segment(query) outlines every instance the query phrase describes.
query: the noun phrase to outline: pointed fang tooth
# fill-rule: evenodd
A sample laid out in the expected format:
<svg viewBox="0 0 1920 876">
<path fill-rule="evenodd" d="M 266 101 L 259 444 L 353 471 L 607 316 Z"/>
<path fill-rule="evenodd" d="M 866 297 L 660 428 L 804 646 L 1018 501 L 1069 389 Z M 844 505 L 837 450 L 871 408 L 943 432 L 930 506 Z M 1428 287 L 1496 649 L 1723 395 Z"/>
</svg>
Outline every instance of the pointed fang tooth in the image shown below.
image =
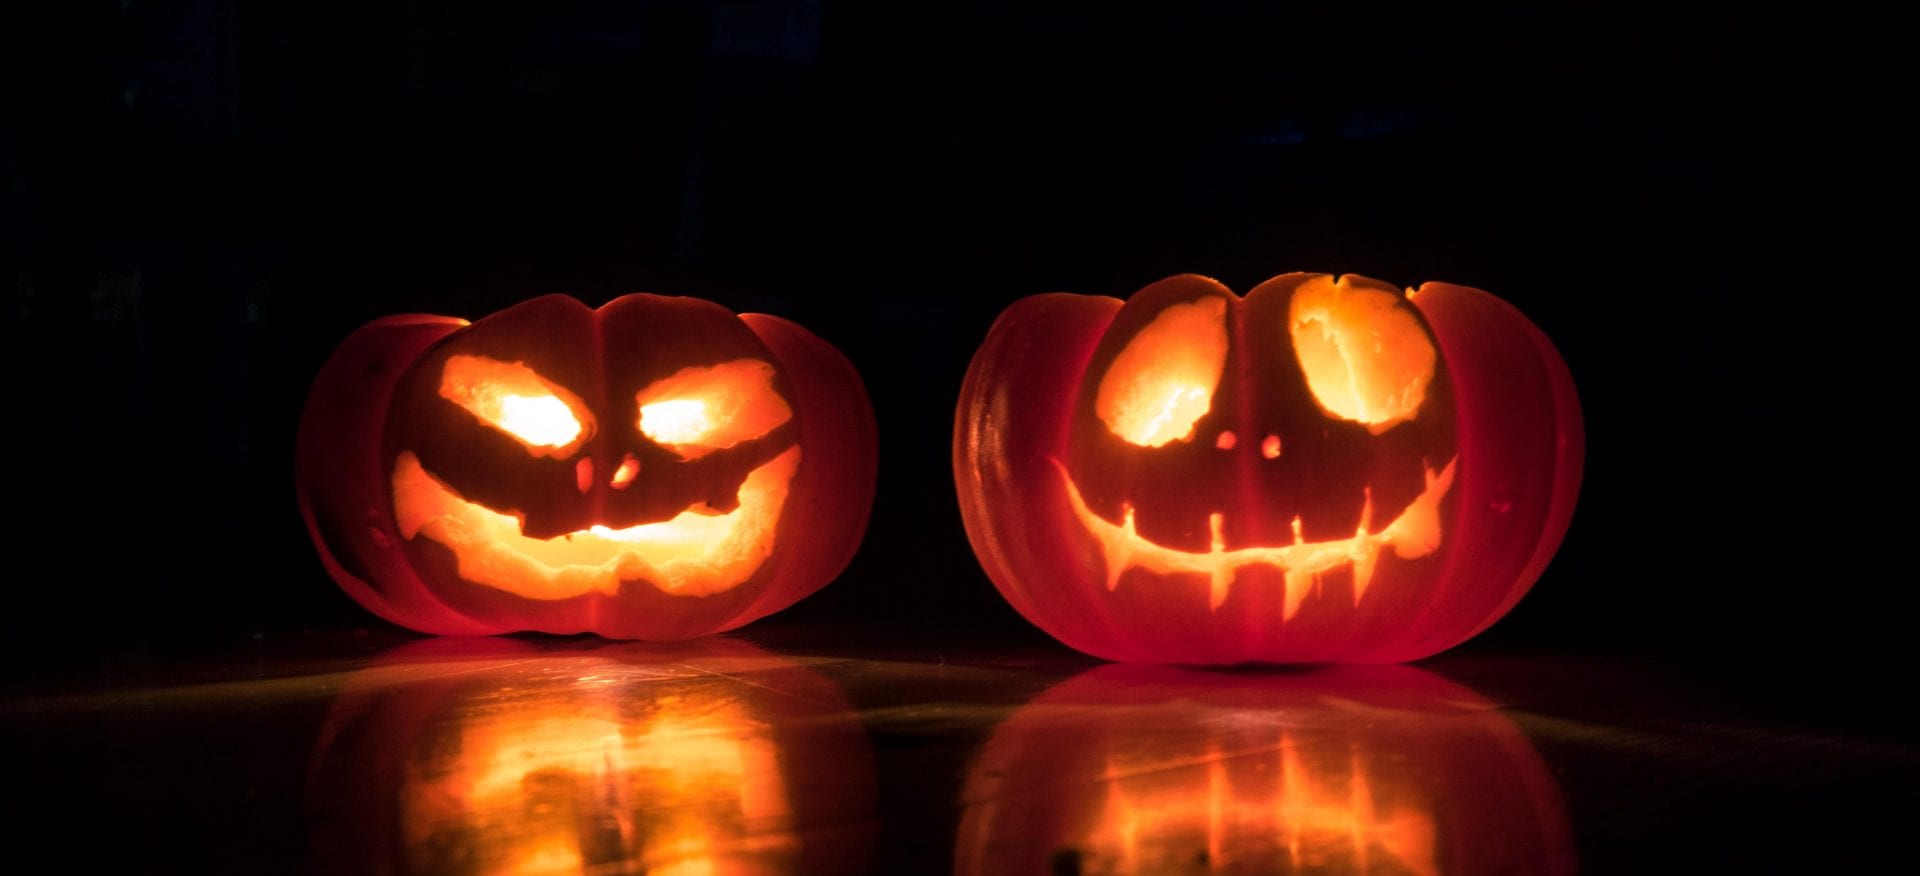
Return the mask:
<svg viewBox="0 0 1920 876">
<path fill-rule="evenodd" d="M 1352 585 L 1352 599 L 1355 606 L 1359 604 L 1366 591 L 1375 568 L 1379 552 L 1379 548 L 1369 531 L 1374 513 L 1370 486 L 1364 489 L 1364 502 L 1350 557 Z"/>
<path fill-rule="evenodd" d="M 1379 548 L 1369 543 L 1361 553 L 1351 561 L 1353 605 L 1358 606 L 1367 589 L 1375 569 L 1379 554 Z"/>
<path fill-rule="evenodd" d="M 1309 591 L 1317 581 L 1317 576 L 1312 572 L 1288 570 L 1285 574 L 1285 587 L 1283 611 L 1283 622 L 1290 620 L 1294 617 Z"/>
<path fill-rule="evenodd" d="M 1229 595 L 1231 586 L 1236 575 L 1236 571 L 1232 563 L 1224 561 L 1221 556 L 1225 552 L 1224 535 L 1224 515 L 1218 512 L 1209 515 L 1209 522 L 1211 535 L 1210 552 L 1213 556 L 1210 566 L 1210 610 L 1217 610 Z"/>
<path fill-rule="evenodd" d="M 1210 596 L 1209 605 L 1210 611 L 1218 609 L 1230 594 L 1231 586 L 1235 576 L 1235 572 L 1230 566 L 1223 564 L 1215 564 L 1211 570 L 1210 577 Z"/>
</svg>

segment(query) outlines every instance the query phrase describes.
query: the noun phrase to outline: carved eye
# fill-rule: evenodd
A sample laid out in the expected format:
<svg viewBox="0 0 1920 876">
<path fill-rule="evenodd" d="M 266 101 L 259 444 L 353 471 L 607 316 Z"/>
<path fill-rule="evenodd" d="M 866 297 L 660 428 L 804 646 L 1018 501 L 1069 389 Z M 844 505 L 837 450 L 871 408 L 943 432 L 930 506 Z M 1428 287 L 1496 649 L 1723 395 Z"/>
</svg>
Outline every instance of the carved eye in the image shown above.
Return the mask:
<svg viewBox="0 0 1920 876">
<path fill-rule="evenodd" d="M 1208 412 L 1224 366 L 1227 349 L 1224 299 L 1210 297 L 1166 308 L 1128 342 L 1101 380 L 1095 400 L 1095 413 L 1117 437 L 1140 446 L 1159 447 L 1176 440 L 1191 440 L 1197 421 Z"/>
<path fill-rule="evenodd" d="M 647 438 L 670 449 L 683 460 L 692 460 L 767 434 L 791 418 L 791 407 L 773 388 L 774 368 L 767 362 L 751 359 L 737 359 L 711 366 L 688 367 L 641 390 L 636 397 L 639 408 L 637 427 Z"/>
<path fill-rule="evenodd" d="M 1328 415 L 1367 426 L 1377 436 L 1398 423 L 1416 418 L 1435 368 L 1436 352 L 1426 331 L 1400 296 L 1383 290 L 1351 287 L 1329 282 L 1302 286 L 1292 297 L 1289 325 L 1296 355 L 1314 398 Z"/>
<path fill-rule="evenodd" d="M 439 395 L 469 412 L 483 423 L 521 442 L 532 455 L 566 458 L 592 434 L 592 419 L 582 401 L 567 389 L 549 381 L 524 364 L 471 355 L 453 355 L 444 364 Z"/>
</svg>

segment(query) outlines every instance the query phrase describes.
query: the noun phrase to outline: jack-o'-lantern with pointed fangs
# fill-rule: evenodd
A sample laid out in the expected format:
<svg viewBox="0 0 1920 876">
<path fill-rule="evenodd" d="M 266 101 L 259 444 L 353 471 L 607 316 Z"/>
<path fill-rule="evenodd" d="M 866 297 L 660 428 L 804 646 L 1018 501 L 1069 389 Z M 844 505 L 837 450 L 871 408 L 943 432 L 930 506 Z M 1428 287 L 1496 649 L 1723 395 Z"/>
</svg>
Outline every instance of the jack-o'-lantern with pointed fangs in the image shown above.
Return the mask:
<svg viewBox="0 0 1920 876">
<path fill-rule="evenodd" d="M 874 490 L 875 425 L 862 383 L 848 361 L 823 340 L 789 321 L 760 314 L 737 315 L 702 299 L 633 294 L 594 310 L 563 294 L 532 299 L 471 324 L 442 316 L 390 316 L 360 329 L 336 350 L 315 382 L 302 417 L 296 479 L 310 532 L 332 577 L 358 602 L 394 622 L 430 633 L 593 632 L 613 638 L 680 639 L 730 629 L 786 606 L 826 584 L 845 566 L 863 533 Z"/>
<path fill-rule="evenodd" d="M 1271 279 L 1243 297 L 1206 278 L 1184 274 L 1153 284 L 1128 299 L 1050 293 L 1023 299 L 1004 312 L 970 365 L 957 413 L 953 463 L 966 529 L 989 577 L 1022 615 L 1072 647 L 1109 659 L 1186 663 L 1402 661 L 1426 656 L 1463 641 L 1502 616 L 1536 580 L 1566 531 L 1577 490 L 1584 443 L 1579 408 L 1568 369 L 1544 334 L 1509 304 L 1478 290 L 1433 282 L 1409 293 L 1362 277 L 1292 274 Z"/>
</svg>

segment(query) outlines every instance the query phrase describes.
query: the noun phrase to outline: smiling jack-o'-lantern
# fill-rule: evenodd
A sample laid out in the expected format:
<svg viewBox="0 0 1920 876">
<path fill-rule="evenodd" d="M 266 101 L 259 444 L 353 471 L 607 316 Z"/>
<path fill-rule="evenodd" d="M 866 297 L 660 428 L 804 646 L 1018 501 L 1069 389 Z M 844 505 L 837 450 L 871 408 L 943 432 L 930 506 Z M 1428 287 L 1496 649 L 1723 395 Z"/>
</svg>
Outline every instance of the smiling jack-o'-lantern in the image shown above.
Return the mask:
<svg viewBox="0 0 1920 876">
<path fill-rule="evenodd" d="M 1460 873 L 1572 874 L 1577 868 L 1564 802 L 1546 765 L 1512 721 L 1473 691 L 1412 667 L 1324 667 L 1302 672 L 1230 673 L 1150 666 L 1105 666 L 1063 682 L 1020 709 L 994 730 L 967 774 L 955 851 L 955 873 L 1386 873 L 1419 876 Z"/>
<path fill-rule="evenodd" d="M 311 533 L 332 575 L 350 595 L 381 616 L 424 632 L 470 634 L 531 630 L 564 633 L 590 631 L 617 638 L 678 639 L 728 629 L 787 606 L 837 576 L 859 543 L 873 495 L 875 426 L 860 379 L 837 350 L 789 321 L 758 314 L 740 316 L 698 299 L 635 294 L 594 310 L 560 294 L 531 300 L 472 324 L 444 317 L 391 317 L 366 326 L 341 345 L 317 378 L 302 419 L 297 478 Z"/>
<path fill-rule="evenodd" d="M 1361 277 L 1290 274 L 1267 281 L 1242 298 L 1206 277 L 1179 276 L 1151 285 L 1128 300 L 1059 294 L 1028 297 L 1005 311 L 972 362 L 958 408 L 953 460 L 964 519 L 977 556 L 998 588 L 1030 620 L 1074 648 L 1112 659 L 1198 663 L 1351 661 L 1386 662 L 1424 657 L 1466 639 L 1503 615 L 1536 579 L 1569 524 L 1583 454 L 1580 416 L 1570 377 L 1550 342 L 1512 307 L 1481 291 L 1435 283 L 1409 293 Z"/>
</svg>

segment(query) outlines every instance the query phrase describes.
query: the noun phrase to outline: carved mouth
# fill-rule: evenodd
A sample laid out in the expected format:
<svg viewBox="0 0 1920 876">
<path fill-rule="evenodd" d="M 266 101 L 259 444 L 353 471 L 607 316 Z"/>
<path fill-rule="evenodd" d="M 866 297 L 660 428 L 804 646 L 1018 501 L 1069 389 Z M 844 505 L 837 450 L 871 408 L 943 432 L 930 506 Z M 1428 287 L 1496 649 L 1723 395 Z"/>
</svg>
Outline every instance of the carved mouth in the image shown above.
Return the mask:
<svg viewBox="0 0 1920 876">
<path fill-rule="evenodd" d="M 1453 458 L 1437 473 L 1427 467 L 1423 492 L 1389 524 L 1377 531 L 1370 531 L 1373 503 L 1368 495 L 1355 535 L 1348 538 L 1311 543 L 1302 539 L 1300 518 L 1294 518 L 1294 544 L 1225 549 L 1223 534 L 1224 514 L 1210 514 L 1211 546 L 1207 552 L 1190 552 L 1160 545 L 1139 534 L 1135 526 L 1135 508 L 1124 503 L 1121 523 L 1113 523 L 1090 510 L 1064 464 L 1055 458 L 1072 507 L 1088 532 L 1103 546 L 1109 591 L 1117 588 L 1121 576 L 1130 568 L 1141 568 L 1163 575 L 1186 573 L 1207 574 L 1210 579 L 1210 609 L 1217 609 L 1227 598 L 1241 566 L 1267 564 L 1285 573 L 1283 621 L 1293 618 L 1308 593 L 1319 588 L 1320 574 L 1348 565 L 1352 570 L 1354 605 L 1364 596 L 1381 552 L 1390 547 L 1398 558 L 1412 559 L 1427 555 L 1440 545 L 1441 531 L 1438 506 L 1451 487 L 1458 457 Z"/>
<path fill-rule="evenodd" d="M 594 592 L 614 595 L 624 582 L 643 580 L 667 594 L 699 597 L 728 590 L 747 580 L 771 554 L 781 512 L 801 454 L 796 445 L 748 473 L 739 490 L 737 508 L 724 514 L 700 514 L 687 509 L 669 520 L 616 529 L 598 525 L 544 540 L 524 535 L 521 515 L 496 511 L 468 501 L 424 468 L 412 451 L 400 453 L 392 475 L 396 520 L 404 538 L 423 536 L 451 549 L 463 580 L 533 599 L 558 601 Z"/>
</svg>

